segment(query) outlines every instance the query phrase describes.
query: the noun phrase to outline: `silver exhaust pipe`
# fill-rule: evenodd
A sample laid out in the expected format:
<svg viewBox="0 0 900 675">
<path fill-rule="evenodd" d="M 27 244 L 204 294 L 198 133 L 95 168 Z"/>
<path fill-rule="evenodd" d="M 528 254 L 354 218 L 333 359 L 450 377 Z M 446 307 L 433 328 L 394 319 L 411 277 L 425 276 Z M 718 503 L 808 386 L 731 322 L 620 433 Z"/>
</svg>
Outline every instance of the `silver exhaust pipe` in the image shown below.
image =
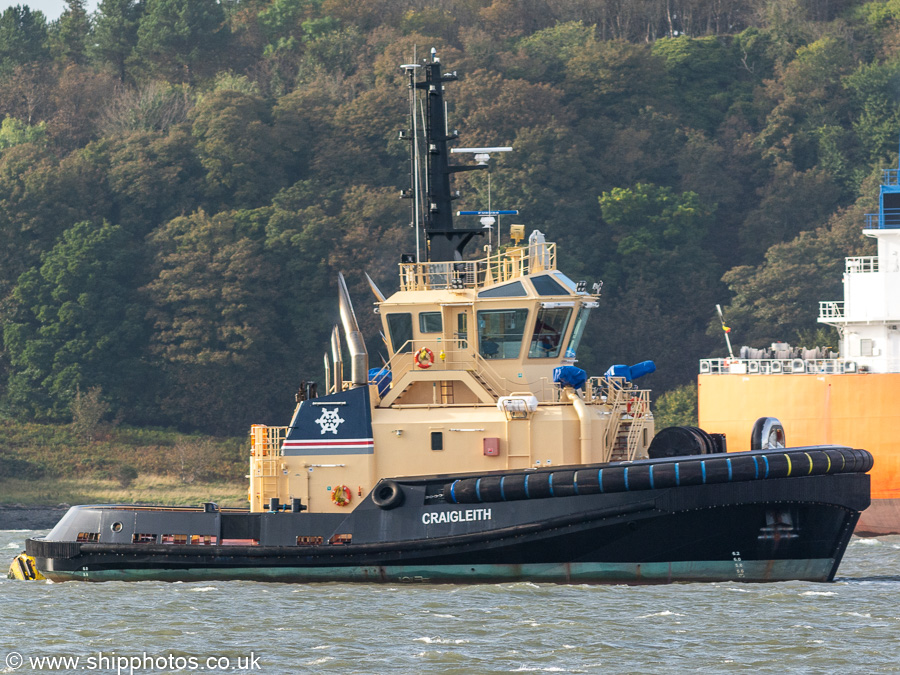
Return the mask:
<svg viewBox="0 0 900 675">
<path fill-rule="evenodd" d="M 354 387 L 368 386 L 368 356 L 363 337 L 359 328 L 352 305 L 347 287 L 343 275 L 339 271 L 338 278 L 339 284 L 340 314 L 351 358 L 351 379 Z"/>
<path fill-rule="evenodd" d="M 384 302 L 386 298 L 366 271 L 364 272 L 365 276 L 370 288 L 378 301 L 379 302 Z"/>
<path fill-rule="evenodd" d="M 325 393 L 328 394 L 332 393 L 331 386 L 332 388 L 332 373 L 330 360 L 327 351 L 324 355 L 325 379 Z"/>
<path fill-rule="evenodd" d="M 331 341 L 332 356 L 334 367 L 334 389 L 335 393 L 339 392 L 343 390 L 343 370 L 342 353 L 340 337 L 340 333 L 337 325 L 334 325 L 332 330 Z"/>
</svg>

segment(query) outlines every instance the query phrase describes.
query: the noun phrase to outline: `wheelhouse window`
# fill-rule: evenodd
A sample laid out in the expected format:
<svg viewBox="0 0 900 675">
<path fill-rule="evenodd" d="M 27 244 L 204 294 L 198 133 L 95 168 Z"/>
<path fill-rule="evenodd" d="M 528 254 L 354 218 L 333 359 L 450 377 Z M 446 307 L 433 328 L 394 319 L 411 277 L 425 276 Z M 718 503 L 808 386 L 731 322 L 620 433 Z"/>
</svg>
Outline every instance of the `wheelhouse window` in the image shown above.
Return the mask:
<svg viewBox="0 0 900 675">
<path fill-rule="evenodd" d="M 397 313 L 387 315 L 388 326 L 391 342 L 395 353 L 408 353 L 412 351 L 412 345 L 411 340 L 413 339 L 412 320 L 412 315 L 409 313 Z"/>
<path fill-rule="evenodd" d="M 582 306 L 579 311 L 567 349 L 565 354 L 566 358 L 575 358 L 587 321 L 590 310 L 590 308 Z"/>
<path fill-rule="evenodd" d="M 421 312 L 419 315 L 419 328 L 421 333 L 439 333 L 443 331 L 442 322 L 442 317 L 441 312 Z"/>
<path fill-rule="evenodd" d="M 532 284 L 539 295 L 546 296 L 552 296 L 569 295 L 569 292 L 549 275 L 539 275 L 531 279 Z"/>
<path fill-rule="evenodd" d="M 562 340 L 565 334 L 572 311 L 572 307 L 542 307 L 537 314 L 537 318 L 529 352 L 529 358 L 555 358 L 559 356 Z"/>
<path fill-rule="evenodd" d="M 528 311 L 525 307 L 520 309 L 487 310 L 477 311 L 477 317 L 480 355 L 488 359 L 501 359 L 518 358 L 521 348 Z"/>
<path fill-rule="evenodd" d="M 477 296 L 479 299 L 486 298 L 527 297 L 527 291 L 520 280 L 500 286 L 496 286 L 485 290 L 479 291 Z"/>
<path fill-rule="evenodd" d="M 577 292 L 577 284 L 560 271 L 557 270 L 552 272 L 553 277 L 554 277 L 573 293 Z"/>
</svg>

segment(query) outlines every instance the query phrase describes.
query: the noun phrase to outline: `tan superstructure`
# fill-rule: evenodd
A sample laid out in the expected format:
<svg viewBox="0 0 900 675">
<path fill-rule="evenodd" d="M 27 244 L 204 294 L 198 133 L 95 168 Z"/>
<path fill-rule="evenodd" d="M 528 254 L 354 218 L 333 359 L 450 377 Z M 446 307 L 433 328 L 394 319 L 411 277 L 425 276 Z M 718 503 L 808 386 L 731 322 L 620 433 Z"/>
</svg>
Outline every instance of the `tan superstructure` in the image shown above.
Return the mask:
<svg viewBox="0 0 900 675">
<path fill-rule="evenodd" d="M 654 431 L 647 393 L 620 378 L 592 377 L 579 390 L 553 382 L 554 368 L 574 364 L 589 312 L 598 299 L 556 269 L 556 247 L 535 232 L 528 246 L 513 246 L 479 261 L 401 263 L 399 291 L 377 302 L 389 358 L 390 387 L 358 382 L 364 359 L 354 364 L 354 377 L 345 380 L 345 363 L 337 330 L 332 339 L 332 358 L 326 357 L 330 391 L 369 387 L 372 439 L 357 439 L 361 447 L 373 446 L 367 454 L 284 455 L 283 444 L 287 427 L 253 427 L 249 498 L 252 511 L 268 511 L 273 497 L 283 504 L 297 498 L 312 512 L 344 512 L 370 491 L 381 478 L 390 477 L 546 467 L 644 458 Z M 354 317 L 347 296 L 343 334 L 351 347 L 351 362 L 360 357 Z"/>
</svg>

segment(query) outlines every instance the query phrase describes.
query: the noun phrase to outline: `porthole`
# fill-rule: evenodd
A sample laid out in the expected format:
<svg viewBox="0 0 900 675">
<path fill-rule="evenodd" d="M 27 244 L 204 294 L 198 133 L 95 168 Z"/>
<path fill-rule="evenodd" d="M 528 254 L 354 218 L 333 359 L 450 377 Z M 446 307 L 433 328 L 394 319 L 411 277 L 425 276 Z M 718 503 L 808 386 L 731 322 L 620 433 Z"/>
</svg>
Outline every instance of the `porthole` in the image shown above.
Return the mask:
<svg viewBox="0 0 900 675">
<path fill-rule="evenodd" d="M 110 527 L 110 528 L 112 532 L 116 533 L 120 532 L 123 528 L 123 524 L 120 522 L 114 522 Z"/>
</svg>

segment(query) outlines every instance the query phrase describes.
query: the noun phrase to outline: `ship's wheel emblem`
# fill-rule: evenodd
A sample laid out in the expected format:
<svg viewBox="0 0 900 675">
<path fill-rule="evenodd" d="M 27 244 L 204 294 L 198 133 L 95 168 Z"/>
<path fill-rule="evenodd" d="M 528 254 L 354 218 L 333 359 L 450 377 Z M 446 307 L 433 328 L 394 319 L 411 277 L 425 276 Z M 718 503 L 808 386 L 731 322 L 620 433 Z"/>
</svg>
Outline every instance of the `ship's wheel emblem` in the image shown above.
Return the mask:
<svg viewBox="0 0 900 675">
<path fill-rule="evenodd" d="M 321 434 L 328 432 L 335 434 L 337 434 L 339 425 L 345 421 L 338 413 L 339 408 L 337 407 L 332 410 L 325 409 L 323 408 L 321 416 L 316 421 L 321 427 Z"/>
</svg>

